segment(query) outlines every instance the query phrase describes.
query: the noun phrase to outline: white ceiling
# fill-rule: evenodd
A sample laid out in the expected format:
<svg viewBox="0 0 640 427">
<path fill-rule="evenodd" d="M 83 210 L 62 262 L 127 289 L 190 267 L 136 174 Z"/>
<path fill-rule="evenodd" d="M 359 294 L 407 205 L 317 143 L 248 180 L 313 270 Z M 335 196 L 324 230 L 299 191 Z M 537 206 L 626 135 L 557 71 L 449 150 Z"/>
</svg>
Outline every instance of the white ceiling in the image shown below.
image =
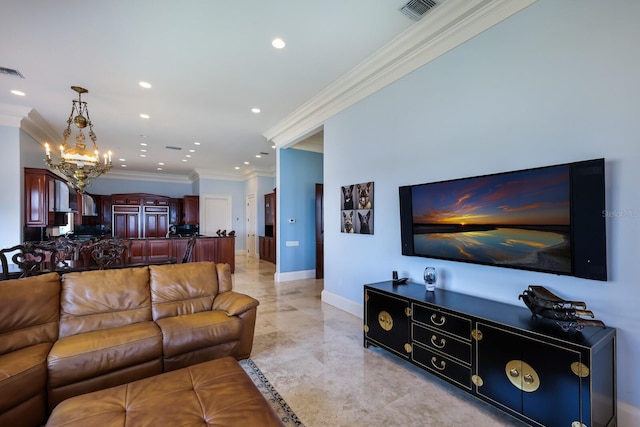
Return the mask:
<svg viewBox="0 0 640 427">
<path fill-rule="evenodd" d="M 73 99 L 78 97 L 70 88 L 73 84 L 90 90 L 82 99 L 87 102 L 100 150 L 113 150 L 114 170 L 182 176 L 204 171 L 214 175 L 240 178 L 251 172 L 275 172 L 275 152 L 263 134 L 398 35 L 416 23 L 399 11 L 407 0 L 226 0 L 123 0 L 103 1 L 81 0 L 5 0 L 0 8 L 0 66 L 18 70 L 25 78 L 0 74 L 0 107 L 34 110 L 45 120 L 53 146 L 60 144 Z M 271 39 L 281 37 L 288 43 L 284 50 L 273 49 Z M 141 141 L 148 144 L 146 158 L 140 157 Z M 152 89 L 142 89 L 138 84 L 141 80 L 153 84 Z M 190 148 L 196 150 L 186 163 L 182 161 Z M 23 98 L 10 94 L 11 89 L 27 93 Z M 263 111 L 256 115 L 249 110 L 257 106 Z M 164 146 L 179 146 L 181 151 L 168 150 Z M 139 117 L 140 113 L 150 114 L 148 121 Z M 164 162 L 163 171 L 157 171 L 158 162 Z M 261 152 L 269 153 L 261 158 L 254 157 Z"/>
</svg>

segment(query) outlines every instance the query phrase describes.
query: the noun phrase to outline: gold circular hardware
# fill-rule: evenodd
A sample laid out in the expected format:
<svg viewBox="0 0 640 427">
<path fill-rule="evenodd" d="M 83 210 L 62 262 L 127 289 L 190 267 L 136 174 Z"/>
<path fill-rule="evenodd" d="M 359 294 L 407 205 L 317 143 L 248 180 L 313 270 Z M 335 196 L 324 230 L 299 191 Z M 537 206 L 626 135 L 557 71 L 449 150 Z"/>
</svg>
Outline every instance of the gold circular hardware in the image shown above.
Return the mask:
<svg viewBox="0 0 640 427">
<path fill-rule="evenodd" d="M 444 371 L 446 368 L 446 363 L 444 360 L 440 361 L 440 364 L 438 365 L 436 364 L 437 360 L 437 359 L 435 356 L 431 358 L 431 363 L 435 369 L 437 369 L 441 371 Z"/>
<path fill-rule="evenodd" d="M 404 312 L 407 317 L 410 317 L 412 315 L 412 311 L 411 308 L 407 307 L 408 308 L 405 308 Z"/>
<path fill-rule="evenodd" d="M 386 331 L 390 331 L 393 327 L 393 320 L 391 316 L 388 312 L 384 311 L 379 312 L 378 320 L 380 325 L 382 329 Z"/>
<path fill-rule="evenodd" d="M 445 339 L 443 338 L 440 339 L 440 346 L 437 342 L 436 344 L 436 339 L 437 339 L 436 335 L 432 335 L 431 340 L 430 340 L 432 345 L 437 348 L 441 349 L 445 347 L 446 343 Z"/>
<path fill-rule="evenodd" d="M 366 303 L 369 299 L 369 297 L 368 293 L 365 293 L 364 299 Z"/>
<path fill-rule="evenodd" d="M 411 353 L 412 351 L 412 346 L 410 344 L 406 343 L 405 342 L 404 348 L 407 353 Z"/>
<path fill-rule="evenodd" d="M 477 329 L 473 329 L 471 333 L 472 338 L 478 341 L 482 340 L 483 336 L 482 332 L 481 331 Z"/>
<path fill-rule="evenodd" d="M 442 314 L 438 323 L 437 320 L 436 322 L 437 317 L 435 313 L 431 315 L 430 319 L 433 324 L 437 326 L 443 326 L 445 323 L 446 319 Z"/>
<path fill-rule="evenodd" d="M 483 386 L 483 381 L 481 377 L 477 375 L 473 375 L 471 379 L 472 379 L 473 384 L 479 387 Z"/>
<path fill-rule="evenodd" d="M 369 332 L 369 328 L 368 325 L 364 325 L 364 330 L 365 332 Z"/>
<path fill-rule="evenodd" d="M 584 364 L 580 362 L 573 362 L 571 365 L 571 369 L 574 374 L 581 378 L 584 378 L 589 376 L 590 372 L 589 368 Z"/>
<path fill-rule="evenodd" d="M 573 423 L 572 421 L 571 427 L 587 427 L 587 426 L 579 421 L 574 421 Z"/>
<path fill-rule="evenodd" d="M 540 380 L 538 374 L 530 365 L 523 361 L 519 360 L 510 360 L 505 366 L 505 373 L 510 382 L 517 388 L 526 392 L 532 392 L 537 390 L 540 385 Z"/>
</svg>

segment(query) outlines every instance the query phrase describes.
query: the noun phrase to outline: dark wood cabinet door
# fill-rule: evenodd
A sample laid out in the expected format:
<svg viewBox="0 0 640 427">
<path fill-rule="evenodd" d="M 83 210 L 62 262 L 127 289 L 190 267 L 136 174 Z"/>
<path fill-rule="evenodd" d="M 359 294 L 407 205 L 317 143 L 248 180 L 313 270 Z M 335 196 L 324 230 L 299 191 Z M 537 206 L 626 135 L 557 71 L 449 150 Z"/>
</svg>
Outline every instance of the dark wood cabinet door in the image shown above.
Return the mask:
<svg viewBox="0 0 640 427">
<path fill-rule="evenodd" d="M 216 261 L 216 249 L 215 238 L 201 238 L 203 239 L 198 239 L 195 248 L 195 261 Z"/>
<path fill-rule="evenodd" d="M 147 256 L 146 252 L 147 246 L 147 240 L 143 239 L 134 239 L 130 241 L 129 252 L 129 263 L 145 263 L 147 260 Z"/>
<path fill-rule="evenodd" d="M 183 201 L 184 224 L 191 225 L 199 225 L 199 196 L 184 196 Z"/>
<path fill-rule="evenodd" d="M 99 218 L 99 223 L 104 224 L 105 228 L 110 229 L 112 224 L 112 205 L 110 196 L 103 195 L 100 199 L 101 200 L 100 205 L 100 209 L 98 210 Z"/>
<path fill-rule="evenodd" d="M 174 258 L 172 245 L 172 241 L 169 239 L 151 239 L 147 241 L 147 260 L 150 262 L 156 262 L 167 261 Z"/>
<path fill-rule="evenodd" d="M 42 227 L 47 226 L 48 220 L 48 206 L 47 202 L 49 197 L 49 182 L 54 183 L 48 178 L 46 174 L 38 174 L 25 172 L 25 226 Z M 52 195 L 55 197 L 55 193 Z"/>
<path fill-rule="evenodd" d="M 139 221 L 140 221 L 140 213 L 114 212 L 113 217 L 113 232 L 114 236 L 122 238 L 136 238 L 141 237 L 139 233 L 140 229 Z"/>
</svg>

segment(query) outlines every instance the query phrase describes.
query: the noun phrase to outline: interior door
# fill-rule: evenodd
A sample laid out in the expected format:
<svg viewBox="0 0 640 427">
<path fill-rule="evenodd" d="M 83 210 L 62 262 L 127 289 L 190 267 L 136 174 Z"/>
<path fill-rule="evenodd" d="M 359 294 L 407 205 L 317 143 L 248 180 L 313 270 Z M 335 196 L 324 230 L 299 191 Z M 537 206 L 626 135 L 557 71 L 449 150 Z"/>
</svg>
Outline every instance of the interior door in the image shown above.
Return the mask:
<svg viewBox="0 0 640 427">
<path fill-rule="evenodd" d="M 316 279 L 322 279 L 324 276 L 324 228 L 323 217 L 323 184 L 316 184 L 315 189 L 315 235 L 316 239 L 315 252 L 315 257 L 316 261 L 315 266 Z"/>
<path fill-rule="evenodd" d="M 252 258 L 256 258 L 256 220 L 255 222 L 256 214 L 256 207 L 255 194 L 251 194 L 247 196 L 246 211 L 247 209 L 246 239 L 247 255 Z"/>
</svg>

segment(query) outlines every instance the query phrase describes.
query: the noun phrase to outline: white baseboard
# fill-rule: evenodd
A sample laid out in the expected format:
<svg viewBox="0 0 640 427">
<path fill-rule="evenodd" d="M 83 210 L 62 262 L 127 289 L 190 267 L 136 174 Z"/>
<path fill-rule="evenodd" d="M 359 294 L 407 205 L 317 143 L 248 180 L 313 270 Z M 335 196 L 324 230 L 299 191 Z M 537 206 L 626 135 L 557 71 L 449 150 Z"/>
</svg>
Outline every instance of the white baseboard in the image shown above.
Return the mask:
<svg viewBox="0 0 640 427">
<path fill-rule="evenodd" d="M 336 294 L 323 290 L 321 293 L 321 301 L 340 309 L 357 317 L 363 318 L 363 309 L 364 307 L 362 303 L 358 303 L 348 299 Z"/>
<path fill-rule="evenodd" d="M 617 426 L 622 427 L 640 426 L 640 408 L 631 405 L 627 403 L 622 402 L 618 402 L 617 408 L 618 412 Z"/>
<path fill-rule="evenodd" d="M 276 272 L 274 275 L 275 282 L 284 282 L 298 280 L 311 279 L 315 279 L 315 269 L 311 270 L 307 270 L 281 273 Z"/>
</svg>

